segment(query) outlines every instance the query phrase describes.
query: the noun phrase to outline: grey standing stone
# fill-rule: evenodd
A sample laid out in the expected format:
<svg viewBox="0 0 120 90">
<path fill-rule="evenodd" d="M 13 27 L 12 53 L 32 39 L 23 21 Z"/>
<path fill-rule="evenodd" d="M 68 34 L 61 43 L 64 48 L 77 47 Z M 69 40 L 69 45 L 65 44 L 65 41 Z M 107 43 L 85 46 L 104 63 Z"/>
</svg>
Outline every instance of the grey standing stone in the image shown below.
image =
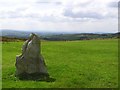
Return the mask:
<svg viewBox="0 0 120 90">
<path fill-rule="evenodd" d="M 32 33 L 30 36 L 30 38 L 26 41 L 25 42 L 22 48 L 22 54 L 18 56 L 16 56 L 16 62 L 15 64 L 16 68 L 16 72 L 15 74 L 16 76 L 28 79 L 31 78 L 29 79 L 34 79 L 38 78 L 37 79 L 41 78 L 42 75 L 42 78 L 50 76 L 49 75 L 47 71 L 46 65 L 44 61 L 44 59 L 41 54 L 41 50 L 40 45 L 41 45 L 40 40 L 38 36 Z"/>
</svg>

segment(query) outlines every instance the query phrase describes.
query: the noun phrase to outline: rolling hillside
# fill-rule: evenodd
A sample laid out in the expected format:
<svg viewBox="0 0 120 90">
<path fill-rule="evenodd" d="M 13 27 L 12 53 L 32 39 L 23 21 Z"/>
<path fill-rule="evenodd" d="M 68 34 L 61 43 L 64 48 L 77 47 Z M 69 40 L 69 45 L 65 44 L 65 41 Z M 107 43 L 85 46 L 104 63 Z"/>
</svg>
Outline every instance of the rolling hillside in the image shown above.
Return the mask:
<svg viewBox="0 0 120 90">
<path fill-rule="evenodd" d="M 40 32 L 35 32 L 25 31 L 21 31 L 7 30 L 2 30 L 2 35 L 1 36 L 5 38 L 13 38 L 24 39 L 24 40 L 28 38 L 30 34 L 31 33 L 35 33 L 40 37 L 42 37 L 40 38 L 44 40 L 55 41 L 64 41 L 69 40 L 67 41 L 76 40 L 83 40 L 98 39 L 103 39 L 114 38 L 118 38 L 118 36 L 120 33 L 105 33 L 101 34 L 93 33 L 75 33 L 71 34 L 67 33 L 52 33 L 48 32 L 50 33 Z"/>
</svg>

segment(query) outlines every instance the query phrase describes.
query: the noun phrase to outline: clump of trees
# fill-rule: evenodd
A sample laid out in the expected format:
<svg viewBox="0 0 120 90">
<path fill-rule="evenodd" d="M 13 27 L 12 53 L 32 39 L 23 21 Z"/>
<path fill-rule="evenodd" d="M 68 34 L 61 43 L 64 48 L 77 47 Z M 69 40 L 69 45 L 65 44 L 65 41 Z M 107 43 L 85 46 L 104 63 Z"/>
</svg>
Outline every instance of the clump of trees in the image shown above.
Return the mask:
<svg viewBox="0 0 120 90">
<path fill-rule="evenodd" d="M 17 38 L 13 37 L 15 38 L 5 37 L 0 37 L 0 41 L 5 42 L 10 42 L 14 41 L 12 42 L 17 41 L 25 41 L 27 39 L 21 38 Z"/>
</svg>

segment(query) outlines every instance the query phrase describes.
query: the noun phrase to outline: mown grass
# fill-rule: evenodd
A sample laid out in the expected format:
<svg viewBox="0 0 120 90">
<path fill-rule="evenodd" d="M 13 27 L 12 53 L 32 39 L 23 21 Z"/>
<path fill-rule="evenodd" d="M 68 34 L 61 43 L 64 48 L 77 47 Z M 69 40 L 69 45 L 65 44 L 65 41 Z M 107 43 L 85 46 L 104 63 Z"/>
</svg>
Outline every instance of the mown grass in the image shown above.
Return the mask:
<svg viewBox="0 0 120 90">
<path fill-rule="evenodd" d="M 118 86 L 118 43 L 117 39 L 113 39 L 109 40 L 96 40 L 76 41 L 72 41 L 64 42 L 66 41 L 53 42 L 43 41 L 42 44 L 42 53 L 45 59 L 49 73 L 52 78 L 57 79 L 53 82 L 37 81 L 23 81 L 18 79 L 14 77 L 15 69 L 15 63 L 16 55 L 22 54 L 21 53 L 21 49 L 23 42 L 7 42 L 2 44 L 2 87 L 5 88 L 117 88 Z"/>
</svg>

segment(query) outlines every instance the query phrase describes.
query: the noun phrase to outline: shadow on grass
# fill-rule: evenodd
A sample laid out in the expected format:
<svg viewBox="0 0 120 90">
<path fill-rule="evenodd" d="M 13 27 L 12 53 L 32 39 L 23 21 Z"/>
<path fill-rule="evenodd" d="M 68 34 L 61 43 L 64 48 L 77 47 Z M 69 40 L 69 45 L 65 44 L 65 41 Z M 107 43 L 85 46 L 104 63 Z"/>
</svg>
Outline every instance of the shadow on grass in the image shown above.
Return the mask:
<svg viewBox="0 0 120 90">
<path fill-rule="evenodd" d="M 44 74 L 39 74 L 35 73 L 33 74 L 29 74 L 23 73 L 25 74 L 22 74 L 18 76 L 16 76 L 19 80 L 28 81 L 32 81 L 30 80 L 35 81 L 39 81 L 37 82 L 42 81 L 49 82 L 53 82 L 57 79 L 51 77 L 47 74 L 48 75 Z"/>
</svg>

